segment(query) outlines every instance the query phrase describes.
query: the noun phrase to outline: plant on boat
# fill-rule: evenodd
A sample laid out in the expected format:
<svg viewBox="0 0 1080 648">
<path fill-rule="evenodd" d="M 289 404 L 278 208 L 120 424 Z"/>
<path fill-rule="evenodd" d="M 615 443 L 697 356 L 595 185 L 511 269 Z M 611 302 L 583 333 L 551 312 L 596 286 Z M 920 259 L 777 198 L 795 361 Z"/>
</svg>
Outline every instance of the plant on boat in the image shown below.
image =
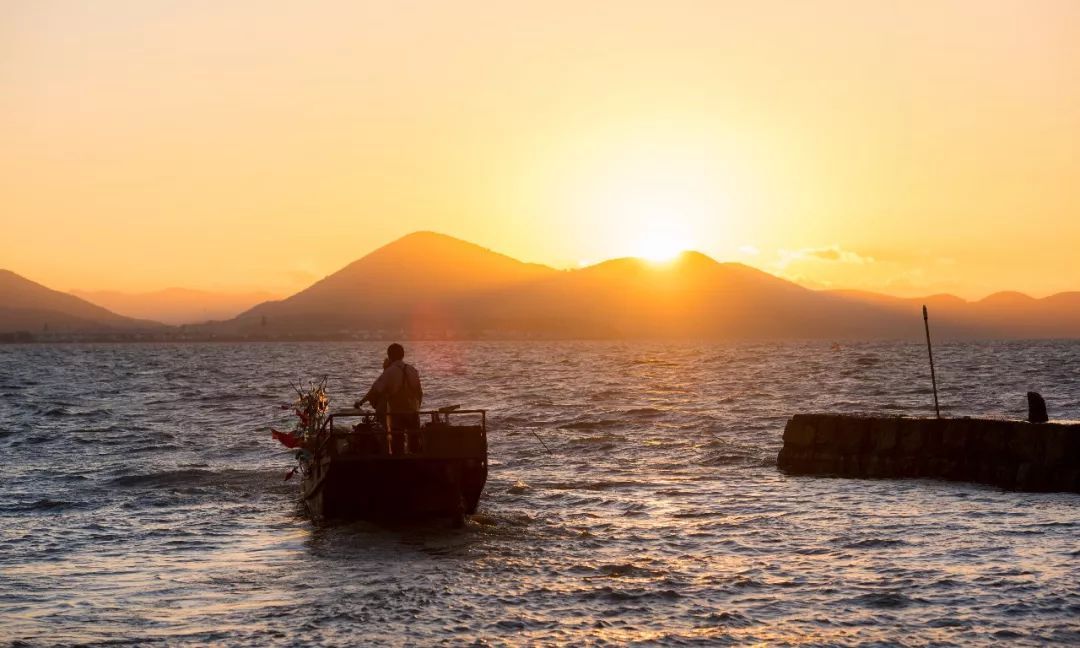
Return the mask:
<svg viewBox="0 0 1080 648">
<path fill-rule="evenodd" d="M 324 376 L 318 383 L 310 382 L 307 390 L 303 389 L 299 383 L 293 386 L 298 396 L 294 404 L 294 410 L 298 418 L 294 433 L 307 441 L 312 440 L 322 427 L 326 420 L 329 403 L 329 398 L 325 390 L 326 377 Z"/>
<path fill-rule="evenodd" d="M 326 421 L 329 404 L 329 397 L 326 392 L 326 377 L 324 376 L 320 381 L 309 383 L 306 389 L 298 382 L 293 388 L 297 394 L 297 398 L 291 406 L 282 406 L 283 410 L 292 408 L 297 418 L 293 431 L 287 433 L 271 429 L 272 437 L 289 448 L 297 448 L 296 455 L 298 465 L 288 472 L 285 479 L 289 479 L 299 470 L 306 473 L 307 464 L 312 457 L 310 448 L 315 444 L 317 435 Z"/>
</svg>

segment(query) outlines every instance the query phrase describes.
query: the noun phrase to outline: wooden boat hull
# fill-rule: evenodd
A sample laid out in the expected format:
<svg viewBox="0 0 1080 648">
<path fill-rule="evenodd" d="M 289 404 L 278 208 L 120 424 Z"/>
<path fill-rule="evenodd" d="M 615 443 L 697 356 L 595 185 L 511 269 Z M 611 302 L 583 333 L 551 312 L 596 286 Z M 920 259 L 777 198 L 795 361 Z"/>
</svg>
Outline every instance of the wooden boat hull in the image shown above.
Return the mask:
<svg viewBox="0 0 1080 648">
<path fill-rule="evenodd" d="M 448 518 L 456 524 L 462 523 L 464 516 L 475 512 L 487 477 L 487 446 L 485 426 L 455 426 L 442 423 L 430 423 L 408 434 L 396 432 L 391 439 L 386 433 L 364 427 L 333 431 L 324 448 L 313 458 L 303 482 L 304 502 L 309 514 L 316 523 L 342 519 L 359 519 Z"/>
</svg>

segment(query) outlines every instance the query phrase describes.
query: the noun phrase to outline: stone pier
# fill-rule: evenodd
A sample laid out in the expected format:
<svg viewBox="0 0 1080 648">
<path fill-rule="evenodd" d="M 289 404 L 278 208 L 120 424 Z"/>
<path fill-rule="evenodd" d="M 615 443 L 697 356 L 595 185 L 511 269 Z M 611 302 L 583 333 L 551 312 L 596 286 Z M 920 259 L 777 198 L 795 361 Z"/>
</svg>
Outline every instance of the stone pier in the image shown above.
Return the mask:
<svg viewBox="0 0 1080 648">
<path fill-rule="evenodd" d="M 977 482 L 1023 491 L 1059 491 L 1080 493 L 1080 423 L 1049 423 L 1035 424 L 1019 421 L 968 418 L 936 419 L 815 414 L 799 414 L 788 422 L 783 435 L 784 445 L 778 456 L 778 468 L 790 474 L 869 478 L 933 478 Z"/>
</svg>

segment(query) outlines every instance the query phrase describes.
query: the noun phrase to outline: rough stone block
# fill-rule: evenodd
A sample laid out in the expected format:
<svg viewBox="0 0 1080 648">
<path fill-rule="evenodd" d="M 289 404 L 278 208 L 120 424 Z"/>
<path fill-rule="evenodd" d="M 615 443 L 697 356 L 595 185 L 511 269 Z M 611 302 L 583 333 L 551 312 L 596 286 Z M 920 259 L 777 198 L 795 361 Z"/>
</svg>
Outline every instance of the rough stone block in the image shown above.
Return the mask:
<svg viewBox="0 0 1080 648">
<path fill-rule="evenodd" d="M 950 472 L 951 466 L 955 464 L 955 461 L 943 456 L 929 456 L 922 460 L 922 474 L 931 476 L 944 477 Z"/>
<path fill-rule="evenodd" d="M 1015 459 L 1022 462 L 1028 462 L 1037 461 L 1042 454 L 1042 432 L 1039 426 L 1025 422 L 1011 424 L 1008 445 L 1009 454 Z"/>
<path fill-rule="evenodd" d="M 835 475 L 839 474 L 840 457 L 832 454 L 815 454 L 812 463 L 814 474 L 827 475 Z"/>
<path fill-rule="evenodd" d="M 881 459 L 877 455 L 869 454 L 864 457 L 863 466 L 862 465 L 863 471 L 866 477 L 874 478 L 879 477 L 884 477 L 881 465 Z"/>
<path fill-rule="evenodd" d="M 1068 468 L 1059 468 L 1056 474 L 1055 482 L 1057 490 L 1067 491 L 1080 493 L 1080 466 L 1075 466 Z"/>
<path fill-rule="evenodd" d="M 911 478 L 922 476 L 922 472 L 920 462 L 918 458 L 914 456 L 903 456 L 897 458 L 895 463 L 896 467 L 895 472 L 897 476 Z"/>
<path fill-rule="evenodd" d="M 919 424 L 918 420 L 909 420 L 901 427 L 898 442 L 899 451 L 903 454 L 908 455 L 914 455 L 918 454 L 922 451 L 924 444 L 924 430 Z"/>
<path fill-rule="evenodd" d="M 779 468 L 787 472 L 797 474 L 806 474 L 812 472 L 813 465 L 812 464 L 813 455 L 812 451 L 803 448 L 791 447 L 785 445 L 778 456 L 777 463 Z"/>
<path fill-rule="evenodd" d="M 814 426 L 806 421 L 795 418 L 788 422 L 785 428 L 783 436 L 785 447 L 789 445 L 797 447 L 808 447 L 812 446 L 814 442 L 815 432 Z"/>
<path fill-rule="evenodd" d="M 949 420 L 942 433 L 942 448 L 945 453 L 955 456 L 963 454 L 966 450 L 969 433 L 971 428 L 970 421 L 963 419 L 957 420 Z"/>
<path fill-rule="evenodd" d="M 1068 425 L 1065 433 L 1066 453 L 1069 458 L 1069 462 L 1080 464 L 1080 425 Z"/>
<path fill-rule="evenodd" d="M 950 480 L 958 480 L 962 478 L 959 476 L 961 463 L 957 459 L 947 456 L 943 456 L 939 458 L 936 468 L 937 472 L 942 478 Z"/>
<path fill-rule="evenodd" d="M 799 415 L 790 420 L 784 431 L 784 446 L 778 457 L 778 467 L 788 472 L 802 474 L 838 475 L 852 477 L 930 477 L 984 482 L 1004 487 L 1028 490 L 1060 490 L 1080 492 L 1080 424 L 1034 424 L 994 420 L 966 419 L 912 419 L 892 417 L 862 417 L 819 415 Z"/>
<path fill-rule="evenodd" d="M 843 421 L 837 426 L 835 437 L 837 447 L 847 453 L 856 452 L 860 452 L 864 445 L 864 441 L 868 434 L 868 426 L 864 420 L 852 418 Z"/>
<path fill-rule="evenodd" d="M 1044 437 L 1043 455 L 1042 459 L 1045 466 L 1054 466 L 1065 464 L 1068 460 L 1068 430 L 1062 426 L 1054 425 L 1047 425 Z"/>
<path fill-rule="evenodd" d="M 1024 462 L 1019 464 L 1014 473 L 1015 477 L 1011 484 L 1004 483 L 1008 478 L 1009 471 L 1003 466 L 1001 472 L 995 476 L 1003 486 L 1010 488 L 1016 488 L 1024 490 L 1038 490 L 1039 482 L 1042 481 L 1040 477 L 1038 467 L 1030 462 Z"/>
<path fill-rule="evenodd" d="M 947 419 L 927 420 L 927 425 L 923 426 L 923 446 L 922 451 L 930 456 L 939 456 L 941 453 L 941 449 L 943 441 L 944 431 L 947 426 Z"/>
<path fill-rule="evenodd" d="M 864 461 L 862 456 L 858 454 L 844 454 L 840 466 L 840 473 L 845 476 L 850 477 L 866 477 L 864 469 Z"/>
<path fill-rule="evenodd" d="M 1008 441 L 1011 437 L 1012 423 L 1005 421 L 987 421 L 976 430 L 976 443 L 979 453 L 985 456 L 998 456 L 1007 452 Z"/>
<path fill-rule="evenodd" d="M 900 425 L 900 419 L 897 418 L 875 419 L 871 424 L 871 431 L 872 441 L 870 445 L 876 453 L 890 453 L 895 451 L 897 444 L 898 432 Z"/>
<path fill-rule="evenodd" d="M 843 420 L 849 417 L 833 417 L 829 419 L 822 420 L 817 422 L 814 443 L 815 447 L 820 448 L 824 447 L 829 448 L 834 448 L 836 443 L 836 435 L 837 429 Z"/>
</svg>

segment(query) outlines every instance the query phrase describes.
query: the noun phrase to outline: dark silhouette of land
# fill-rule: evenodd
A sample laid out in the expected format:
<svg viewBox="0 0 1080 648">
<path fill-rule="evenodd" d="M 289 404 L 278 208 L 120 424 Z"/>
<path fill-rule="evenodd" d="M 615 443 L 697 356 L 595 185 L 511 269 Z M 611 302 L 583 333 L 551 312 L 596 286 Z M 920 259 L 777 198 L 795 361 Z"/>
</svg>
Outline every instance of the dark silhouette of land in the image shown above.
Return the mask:
<svg viewBox="0 0 1080 648">
<path fill-rule="evenodd" d="M 231 319 L 181 327 L 168 327 L 122 317 L 73 296 L 51 290 L 5 271 L 0 282 L 0 333 L 23 331 L 38 337 L 46 320 L 52 331 L 95 332 L 137 331 L 164 339 L 315 339 L 636 338 L 774 339 L 791 338 L 846 339 L 917 339 L 922 333 L 921 304 L 928 304 L 935 335 L 941 338 L 1068 338 L 1080 336 L 1080 291 L 1036 299 L 1017 293 L 1000 293 L 972 303 L 949 295 L 907 299 L 855 291 L 814 291 L 739 263 L 720 263 L 700 253 L 688 252 L 664 265 L 631 258 L 615 259 L 580 269 L 563 271 L 523 262 L 464 241 L 436 233 L 417 232 L 390 243 L 286 299 L 261 303 Z"/>
<path fill-rule="evenodd" d="M 51 289 L 6 270 L 0 270 L 0 334 L 12 340 L 60 336 L 125 337 L 137 334 L 151 335 L 164 332 L 168 328 L 161 323 L 124 317 L 72 295 Z"/>
</svg>

